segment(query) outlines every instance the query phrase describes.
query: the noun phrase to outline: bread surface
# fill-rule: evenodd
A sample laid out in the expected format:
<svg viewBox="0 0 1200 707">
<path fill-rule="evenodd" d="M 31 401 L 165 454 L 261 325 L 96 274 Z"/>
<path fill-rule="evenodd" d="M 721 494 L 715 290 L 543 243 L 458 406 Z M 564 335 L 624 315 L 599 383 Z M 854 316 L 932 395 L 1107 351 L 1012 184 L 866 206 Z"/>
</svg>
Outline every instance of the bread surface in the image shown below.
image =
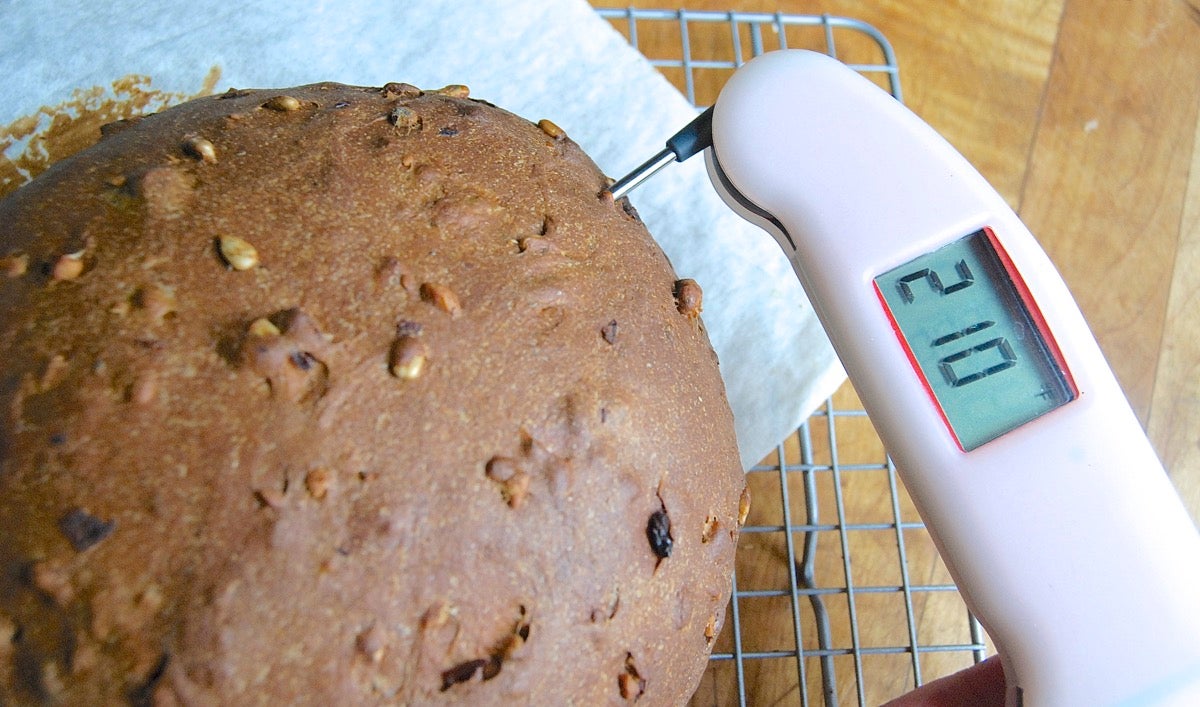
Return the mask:
<svg viewBox="0 0 1200 707">
<path fill-rule="evenodd" d="M 373 88 L 320 84 L 277 91 L 233 91 L 107 127 L 99 144 L 60 163 L 0 204 L 0 703 L 293 704 L 297 703 L 678 704 L 694 690 L 726 610 L 744 483 L 717 363 L 702 327 L 698 286 L 678 278 L 629 205 L 604 197 L 605 177 L 552 122 L 535 124 L 468 96 L 460 86 L 424 92 L 402 83 Z"/>
</svg>

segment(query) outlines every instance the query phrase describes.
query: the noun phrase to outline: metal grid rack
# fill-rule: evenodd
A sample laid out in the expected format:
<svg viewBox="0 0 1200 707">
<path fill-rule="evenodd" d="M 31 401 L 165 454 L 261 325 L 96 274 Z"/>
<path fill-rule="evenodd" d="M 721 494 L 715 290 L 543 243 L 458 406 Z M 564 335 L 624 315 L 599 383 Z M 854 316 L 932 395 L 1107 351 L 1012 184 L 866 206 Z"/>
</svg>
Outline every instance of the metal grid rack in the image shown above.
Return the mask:
<svg viewBox="0 0 1200 707">
<path fill-rule="evenodd" d="M 878 704 L 927 681 L 981 660 L 992 650 L 980 625 L 968 612 L 852 388 L 847 384 L 774 452 L 747 473 L 754 502 L 739 545 L 733 599 L 693 705 L 768 704 Z M 636 47 L 672 47 L 671 55 L 646 57 L 697 105 L 711 104 L 728 75 L 749 58 L 778 47 L 820 50 L 842 60 L 902 100 L 897 63 L 889 42 L 877 29 L 856 20 L 830 16 L 603 8 L 597 9 Z"/>
</svg>

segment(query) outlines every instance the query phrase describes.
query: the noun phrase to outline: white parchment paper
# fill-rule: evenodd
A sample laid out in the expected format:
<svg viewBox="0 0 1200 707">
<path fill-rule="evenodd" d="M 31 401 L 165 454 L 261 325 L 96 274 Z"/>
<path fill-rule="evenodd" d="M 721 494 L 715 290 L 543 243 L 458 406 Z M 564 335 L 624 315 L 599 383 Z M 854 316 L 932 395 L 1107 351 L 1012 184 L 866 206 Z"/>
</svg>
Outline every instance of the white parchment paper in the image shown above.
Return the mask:
<svg viewBox="0 0 1200 707">
<path fill-rule="evenodd" d="M 580 144 L 607 173 L 617 178 L 660 150 L 667 139 L 697 112 L 672 86 L 583 0 L 490 0 L 486 2 L 333 0 L 232 2 L 221 0 L 111 0 L 0 1 L 0 75 L 5 77 L 0 104 L 0 126 L 70 98 L 79 89 L 108 86 L 131 73 L 148 76 L 157 90 L 186 95 L 197 92 L 213 66 L 221 72 L 216 90 L 292 86 L 326 80 L 371 87 L 398 80 L 429 88 L 466 83 L 472 94 L 531 119 L 550 118 Z M 681 276 L 697 279 L 705 293 L 703 318 L 718 356 L 736 422 L 742 461 L 747 468 L 764 456 L 844 380 L 844 375 L 786 260 L 771 238 L 734 215 L 712 190 L 700 158 L 669 167 L 631 195 L 631 200 Z"/>
</svg>

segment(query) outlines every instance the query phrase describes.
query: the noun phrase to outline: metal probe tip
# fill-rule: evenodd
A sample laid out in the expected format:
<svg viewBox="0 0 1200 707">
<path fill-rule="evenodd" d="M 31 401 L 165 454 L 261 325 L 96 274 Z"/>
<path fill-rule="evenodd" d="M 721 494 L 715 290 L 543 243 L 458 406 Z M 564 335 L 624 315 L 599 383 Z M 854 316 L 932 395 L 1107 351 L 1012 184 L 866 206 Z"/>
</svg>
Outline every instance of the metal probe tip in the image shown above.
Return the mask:
<svg viewBox="0 0 1200 707">
<path fill-rule="evenodd" d="M 629 192 L 673 161 L 681 162 L 702 151 L 712 145 L 712 119 L 713 109 L 711 106 L 667 141 L 666 148 L 625 176 L 612 184 L 607 190 L 615 201 L 623 197 Z"/>
<path fill-rule="evenodd" d="M 612 185 L 608 189 L 614 200 L 618 200 L 672 162 L 676 160 L 676 155 L 669 149 L 664 149 L 655 156 Z"/>
</svg>

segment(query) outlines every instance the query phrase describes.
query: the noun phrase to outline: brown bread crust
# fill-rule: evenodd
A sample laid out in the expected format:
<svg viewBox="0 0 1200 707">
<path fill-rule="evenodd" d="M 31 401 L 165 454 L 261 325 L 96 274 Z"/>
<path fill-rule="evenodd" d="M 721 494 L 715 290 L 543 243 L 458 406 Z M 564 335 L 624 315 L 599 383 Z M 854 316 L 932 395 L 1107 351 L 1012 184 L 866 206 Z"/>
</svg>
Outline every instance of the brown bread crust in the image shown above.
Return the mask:
<svg viewBox="0 0 1200 707">
<path fill-rule="evenodd" d="M 630 207 L 602 197 L 606 179 L 584 153 L 551 122 L 538 125 L 466 96 L 461 86 L 427 93 L 399 83 L 379 89 L 320 84 L 279 91 L 232 91 L 108 129 L 99 144 L 57 165 L 0 204 L 0 703 L 370 704 L 375 703 L 678 704 L 695 688 L 727 603 L 743 481 L 716 358 L 690 303 L 676 303 L 676 276 Z"/>
</svg>

